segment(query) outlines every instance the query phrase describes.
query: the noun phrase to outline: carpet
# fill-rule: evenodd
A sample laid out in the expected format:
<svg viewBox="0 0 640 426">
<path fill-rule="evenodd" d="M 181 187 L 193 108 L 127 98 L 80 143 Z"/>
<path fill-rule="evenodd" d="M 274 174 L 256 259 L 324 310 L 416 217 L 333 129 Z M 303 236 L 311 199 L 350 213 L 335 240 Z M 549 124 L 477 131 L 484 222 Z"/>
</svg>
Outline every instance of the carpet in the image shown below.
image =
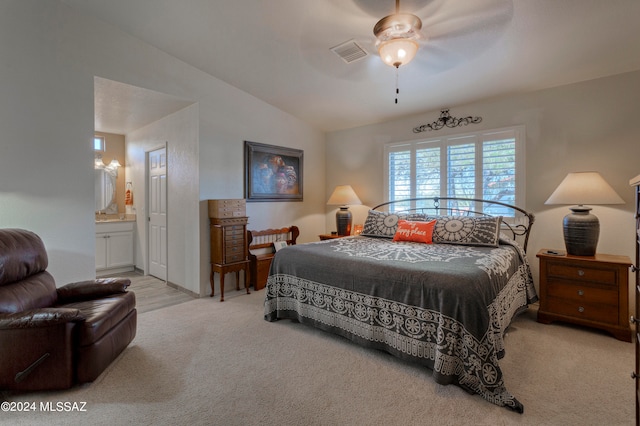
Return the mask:
<svg viewBox="0 0 640 426">
<path fill-rule="evenodd" d="M 442 386 L 434 383 L 429 370 L 399 360 L 379 351 L 361 348 L 346 340 L 287 320 L 270 323 L 263 320 L 262 305 L 265 291 L 248 294 L 230 292 L 223 304 L 216 299 L 202 298 L 139 315 L 137 336 L 130 345 L 95 382 L 63 391 L 5 395 L 7 400 L 35 410 L 0 413 L 0 424 L 23 425 L 122 425 L 450 425 L 634 425 L 634 383 L 630 376 L 634 363 L 634 346 L 597 331 L 559 324 L 543 325 L 535 321 L 535 306 L 515 319 L 506 336 L 506 356 L 501 362 L 507 388 L 525 405 L 524 414 L 519 414 L 492 404 L 455 386 Z"/>
</svg>

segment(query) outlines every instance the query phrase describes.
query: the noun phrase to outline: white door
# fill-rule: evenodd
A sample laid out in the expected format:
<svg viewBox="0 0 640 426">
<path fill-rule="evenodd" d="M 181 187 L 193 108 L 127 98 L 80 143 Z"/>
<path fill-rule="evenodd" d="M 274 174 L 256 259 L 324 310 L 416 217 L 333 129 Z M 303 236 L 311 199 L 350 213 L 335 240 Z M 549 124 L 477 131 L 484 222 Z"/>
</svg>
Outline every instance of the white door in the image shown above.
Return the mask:
<svg viewBox="0 0 640 426">
<path fill-rule="evenodd" d="M 148 197 L 149 203 L 148 210 L 149 214 L 148 221 L 148 234 L 149 274 L 166 281 L 167 279 L 167 161 L 166 148 L 162 148 L 148 153 Z"/>
</svg>

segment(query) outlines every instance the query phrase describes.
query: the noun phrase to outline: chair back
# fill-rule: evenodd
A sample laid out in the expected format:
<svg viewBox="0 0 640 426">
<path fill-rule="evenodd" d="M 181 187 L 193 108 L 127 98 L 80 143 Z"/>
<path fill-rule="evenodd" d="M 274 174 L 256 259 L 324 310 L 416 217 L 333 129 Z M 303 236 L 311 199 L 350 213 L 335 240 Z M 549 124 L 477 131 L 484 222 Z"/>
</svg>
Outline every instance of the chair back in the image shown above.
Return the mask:
<svg viewBox="0 0 640 426">
<path fill-rule="evenodd" d="M 14 313 L 32 309 L 47 307 L 54 305 L 57 300 L 56 286 L 53 276 L 46 271 L 48 264 L 48 258 L 44 244 L 38 235 L 30 231 L 19 229 L 0 229 L 0 313 Z"/>
</svg>

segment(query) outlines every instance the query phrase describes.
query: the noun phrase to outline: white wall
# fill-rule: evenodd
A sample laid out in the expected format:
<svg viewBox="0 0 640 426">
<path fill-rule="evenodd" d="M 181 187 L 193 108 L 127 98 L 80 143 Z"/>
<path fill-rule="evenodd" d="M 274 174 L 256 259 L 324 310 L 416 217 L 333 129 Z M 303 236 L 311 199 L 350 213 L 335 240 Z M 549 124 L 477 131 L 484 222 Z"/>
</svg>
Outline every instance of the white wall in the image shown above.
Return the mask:
<svg viewBox="0 0 640 426">
<path fill-rule="evenodd" d="M 0 9 L 0 226 L 23 228 L 34 231 L 43 239 L 49 255 L 49 269 L 60 286 L 71 281 L 89 278 L 95 275 L 95 256 L 92 149 L 93 125 L 93 76 L 59 63 L 57 33 L 55 20 L 57 7 L 55 2 L 1 1 Z"/>
<path fill-rule="evenodd" d="M 545 206 L 544 202 L 568 172 L 594 170 L 599 171 L 625 201 L 625 206 L 593 206 L 593 213 L 599 217 L 602 226 L 598 252 L 626 255 L 634 259 L 634 246 L 633 191 L 627 182 L 640 172 L 640 120 L 636 117 L 640 109 L 640 71 L 612 77 L 471 104 L 451 107 L 451 114 L 458 117 L 470 115 L 483 117 L 482 123 L 460 128 L 439 130 L 437 134 L 451 134 L 518 125 L 526 125 L 526 202 L 523 207 L 537 215 L 527 253 L 537 282 L 537 260 L 534 255 L 542 248 L 563 248 L 562 217 L 569 212 L 568 206 Z M 336 184 L 351 183 L 365 205 L 372 206 L 384 200 L 382 176 L 384 142 L 424 139 L 435 133 L 413 134 L 412 128 L 438 119 L 439 110 L 379 124 L 327 134 L 327 173 L 326 198 Z M 367 211 L 366 207 L 352 208 L 356 213 L 355 222 L 363 223 Z M 335 227 L 333 211 L 327 211 L 326 228 Z"/>
<path fill-rule="evenodd" d="M 258 230 L 295 225 L 300 228 L 299 242 L 318 241 L 318 235 L 324 233 L 325 174 L 324 133 L 313 131 L 305 124 L 285 113 L 273 108 L 265 108 L 263 104 L 246 102 L 242 104 L 200 102 L 200 109 L 208 108 L 209 114 L 201 114 L 200 133 L 209 137 L 201 137 L 199 157 L 200 164 L 201 236 L 210 233 L 206 199 L 244 198 L 244 140 L 303 150 L 303 202 L 247 202 L 248 230 Z M 208 240 L 202 238 L 200 252 L 201 276 L 208 279 L 203 281 L 202 294 L 209 293 L 208 284 L 210 253 Z M 234 287 L 234 274 L 230 274 L 225 286 L 228 290 Z M 215 277 L 216 294 L 219 294 L 219 281 L 217 273 Z"/>
<path fill-rule="evenodd" d="M 181 111 L 189 122 L 197 118 L 197 129 L 188 129 L 186 140 L 179 136 L 182 117 L 140 132 L 139 146 L 152 143 L 153 138 L 168 140 L 178 169 L 172 172 L 181 195 L 172 198 L 180 203 L 179 212 L 172 215 L 179 223 L 170 222 L 170 234 L 182 251 L 170 274 L 170 280 L 200 294 L 208 293 L 209 264 L 208 225 L 203 200 L 216 197 L 243 197 L 243 176 L 242 148 L 244 139 L 305 149 L 305 200 L 301 203 L 262 203 L 248 208 L 251 224 L 257 227 L 282 226 L 293 223 L 300 226 L 306 239 L 323 231 L 324 159 L 323 134 L 289 115 L 102 22 L 86 16 L 56 1 L 42 0 L 3 0 L 0 4 L 0 167 L 0 225 L 32 229 L 43 237 L 51 256 L 50 269 L 59 283 L 94 277 L 93 153 L 91 143 L 93 135 L 93 77 L 97 76 L 167 94 L 197 103 L 197 108 Z M 140 154 L 130 153 L 132 162 Z M 137 196 L 142 187 L 136 182 Z"/>
<path fill-rule="evenodd" d="M 198 148 L 198 105 L 194 104 L 131 133 L 126 136 L 126 146 L 127 180 L 132 182 L 134 190 L 134 206 L 136 210 L 136 241 L 135 260 L 137 268 L 148 272 L 147 255 L 147 223 L 148 211 L 145 203 L 147 187 L 145 162 L 148 152 L 160 148 L 167 147 L 167 225 L 168 231 L 167 280 L 196 294 L 200 293 L 198 273 L 198 253 L 193 253 L 193 247 L 199 247 L 197 228 L 192 225 L 199 223 Z"/>
</svg>

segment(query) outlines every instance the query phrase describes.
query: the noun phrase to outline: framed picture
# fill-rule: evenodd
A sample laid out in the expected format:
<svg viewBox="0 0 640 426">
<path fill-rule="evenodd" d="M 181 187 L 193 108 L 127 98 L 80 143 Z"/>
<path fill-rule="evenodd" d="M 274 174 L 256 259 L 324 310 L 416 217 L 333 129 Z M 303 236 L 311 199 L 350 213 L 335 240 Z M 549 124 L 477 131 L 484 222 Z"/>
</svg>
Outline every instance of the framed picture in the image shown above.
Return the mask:
<svg viewBox="0 0 640 426">
<path fill-rule="evenodd" d="M 245 141 L 245 198 L 249 201 L 303 201 L 303 151 L 295 149 Z"/>
</svg>

